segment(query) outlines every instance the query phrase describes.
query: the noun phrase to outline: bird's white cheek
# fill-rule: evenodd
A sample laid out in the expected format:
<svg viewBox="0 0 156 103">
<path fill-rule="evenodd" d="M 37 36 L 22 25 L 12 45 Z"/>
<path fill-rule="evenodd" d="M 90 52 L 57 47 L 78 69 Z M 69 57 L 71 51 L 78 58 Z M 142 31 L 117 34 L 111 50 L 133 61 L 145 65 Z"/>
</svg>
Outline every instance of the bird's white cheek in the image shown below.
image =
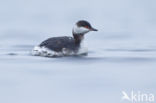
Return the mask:
<svg viewBox="0 0 156 103">
<path fill-rule="evenodd" d="M 87 28 L 81 27 L 80 28 L 80 32 L 85 33 L 89 31 Z"/>
<path fill-rule="evenodd" d="M 85 33 L 90 31 L 88 29 L 83 27 L 79 27 L 75 26 L 73 29 L 76 34 L 80 34 Z"/>
</svg>

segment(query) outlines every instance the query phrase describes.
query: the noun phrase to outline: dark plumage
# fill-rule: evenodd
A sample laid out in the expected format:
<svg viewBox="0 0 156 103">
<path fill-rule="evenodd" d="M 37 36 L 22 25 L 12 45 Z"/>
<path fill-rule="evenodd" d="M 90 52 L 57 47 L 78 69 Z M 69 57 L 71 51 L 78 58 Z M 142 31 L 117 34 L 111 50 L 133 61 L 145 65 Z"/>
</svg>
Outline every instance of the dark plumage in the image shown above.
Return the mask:
<svg viewBox="0 0 156 103">
<path fill-rule="evenodd" d="M 69 50 L 76 51 L 79 47 L 80 46 L 75 43 L 75 39 L 72 37 L 66 36 L 62 36 L 64 37 L 53 37 L 48 39 L 44 41 L 38 46 L 43 47 L 44 47 L 44 46 L 50 49 L 51 50 L 56 51 L 57 52 L 62 51 L 63 48 L 65 48 Z"/>
<path fill-rule="evenodd" d="M 85 21 L 86 20 L 82 20 L 78 22 L 77 21 L 77 25 L 80 27 L 83 27 L 92 28 L 89 22 Z"/>
</svg>

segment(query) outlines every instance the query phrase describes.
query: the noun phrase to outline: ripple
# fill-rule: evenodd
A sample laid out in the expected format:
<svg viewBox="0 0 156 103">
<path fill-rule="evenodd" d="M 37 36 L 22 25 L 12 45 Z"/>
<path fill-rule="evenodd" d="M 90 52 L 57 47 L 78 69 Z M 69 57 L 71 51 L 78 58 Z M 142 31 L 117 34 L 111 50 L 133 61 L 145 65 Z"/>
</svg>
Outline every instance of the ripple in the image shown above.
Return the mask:
<svg viewBox="0 0 156 103">
<path fill-rule="evenodd" d="M 156 50 L 156 49 L 105 49 L 105 51 L 119 51 L 120 53 L 120 51 L 133 52 L 155 52 Z"/>
<path fill-rule="evenodd" d="M 114 63 L 122 63 L 127 62 L 127 63 L 142 62 L 140 63 L 145 62 L 155 62 L 156 60 L 156 58 L 141 57 L 94 57 L 80 56 L 71 56 L 69 57 L 55 58 L 55 62 L 65 62 L 80 63 L 107 63 L 105 62 Z"/>
<path fill-rule="evenodd" d="M 8 53 L 6 55 L 14 56 L 19 54 L 16 53 Z"/>
</svg>

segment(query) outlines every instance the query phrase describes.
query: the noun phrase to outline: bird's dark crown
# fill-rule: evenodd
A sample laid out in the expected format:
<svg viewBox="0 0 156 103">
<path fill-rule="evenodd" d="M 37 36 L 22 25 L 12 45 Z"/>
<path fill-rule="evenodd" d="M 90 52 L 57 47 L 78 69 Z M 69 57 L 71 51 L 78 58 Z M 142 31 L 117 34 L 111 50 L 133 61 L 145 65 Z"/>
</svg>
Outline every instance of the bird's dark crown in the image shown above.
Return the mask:
<svg viewBox="0 0 156 103">
<path fill-rule="evenodd" d="M 91 27 L 90 23 L 84 20 L 81 20 L 76 23 L 78 27 L 84 27 L 91 28 Z"/>
</svg>

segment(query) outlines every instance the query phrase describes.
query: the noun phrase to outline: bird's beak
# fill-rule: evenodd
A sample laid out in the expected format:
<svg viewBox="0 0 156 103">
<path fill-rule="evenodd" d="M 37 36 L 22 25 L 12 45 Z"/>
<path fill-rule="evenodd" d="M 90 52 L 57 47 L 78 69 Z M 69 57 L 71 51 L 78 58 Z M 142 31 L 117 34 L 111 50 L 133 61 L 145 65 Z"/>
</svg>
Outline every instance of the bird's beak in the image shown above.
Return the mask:
<svg viewBox="0 0 156 103">
<path fill-rule="evenodd" d="M 92 27 L 90 30 L 91 31 L 98 31 L 98 30 Z"/>
</svg>

